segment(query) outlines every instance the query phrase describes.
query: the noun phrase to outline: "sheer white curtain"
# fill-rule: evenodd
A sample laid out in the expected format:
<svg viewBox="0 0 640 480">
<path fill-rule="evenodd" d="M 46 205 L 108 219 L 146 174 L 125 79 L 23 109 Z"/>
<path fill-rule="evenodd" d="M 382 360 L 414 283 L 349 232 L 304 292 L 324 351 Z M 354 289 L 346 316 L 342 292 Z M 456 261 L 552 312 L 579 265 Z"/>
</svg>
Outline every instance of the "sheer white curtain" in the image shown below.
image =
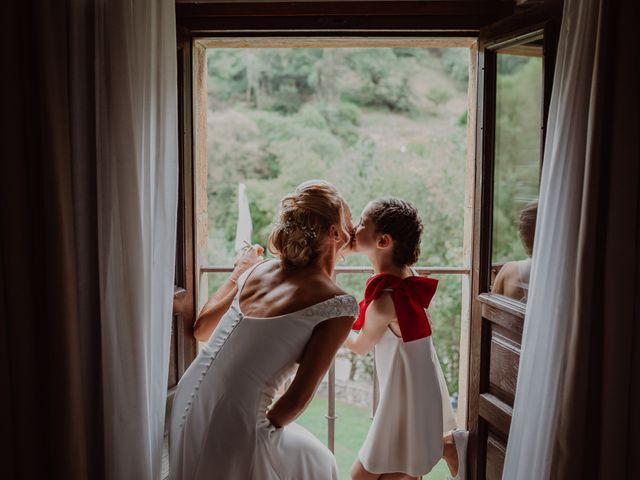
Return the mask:
<svg viewBox="0 0 640 480">
<path fill-rule="evenodd" d="M 103 376 L 105 472 L 106 479 L 160 479 L 173 290 L 177 200 L 177 119 L 175 7 L 173 0 L 111 0 L 97 3 L 95 14 L 96 65 L 98 223 Z"/>
<path fill-rule="evenodd" d="M 599 1 L 566 0 L 559 41 L 545 147 L 529 299 L 527 307 L 517 391 L 504 470 L 502 479 L 537 480 L 549 478 L 553 452 L 555 428 L 564 379 L 566 349 L 570 322 L 575 308 L 579 237 L 584 204 L 585 160 L 593 124 L 595 77 L 594 73 L 598 32 Z"/>
</svg>

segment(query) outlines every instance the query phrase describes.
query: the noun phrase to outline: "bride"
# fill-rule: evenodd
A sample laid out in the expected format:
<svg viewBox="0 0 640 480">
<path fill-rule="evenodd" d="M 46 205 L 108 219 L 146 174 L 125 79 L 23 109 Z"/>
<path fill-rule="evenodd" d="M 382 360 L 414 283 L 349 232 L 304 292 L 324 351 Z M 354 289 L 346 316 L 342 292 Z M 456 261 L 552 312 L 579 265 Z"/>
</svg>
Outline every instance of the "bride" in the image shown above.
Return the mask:
<svg viewBox="0 0 640 480">
<path fill-rule="evenodd" d="M 329 450 L 307 430 L 292 422 L 305 408 L 350 330 L 359 309 L 355 298 L 344 293 L 331 279 L 336 259 L 349 244 L 351 223 L 348 207 L 332 185 L 323 181 L 310 181 L 302 184 L 282 200 L 280 218 L 270 234 L 267 245 L 278 260 L 260 261 L 262 247 L 256 246 L 244 255 L 227 281 L 203 308 L 194 326 L 196 337 L 207 342 L 180 381 L 174 399 L 170 428 L 170 478 L 174 480 L 217 479 L 229 480 L 270 479 L 311 480 L 338 479 L 335 459 Z M 295 376 L 287 391 L 272 405 L 275 393 L 297 368 Z"/>
</svg>

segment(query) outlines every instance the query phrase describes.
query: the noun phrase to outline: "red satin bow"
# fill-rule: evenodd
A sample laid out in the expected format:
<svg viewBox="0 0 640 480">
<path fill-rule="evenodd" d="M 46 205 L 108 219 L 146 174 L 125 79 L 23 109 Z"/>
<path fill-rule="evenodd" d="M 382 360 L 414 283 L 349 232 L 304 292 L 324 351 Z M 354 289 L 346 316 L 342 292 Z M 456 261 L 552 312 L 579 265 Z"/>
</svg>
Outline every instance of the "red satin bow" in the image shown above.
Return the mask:
<svg viewBox="0 0 640 480">
<path fill-rule="evenodd" d="M 408 342 L 431 336 L 431 328 L 425 310 L 429 305 L 436 292 L 438 280 L 430 278 L 415 276 L 403 278 L 390 274 L 381 273 L 372 277 L 367 282 L 364 299 L 360 302 L 359 316 L 352 328 L 359 331 L 364 324 L 366 310 L 370 303 L 386 289 L 392 289 L 391 294 L 403 341 Z"/>
</svg>

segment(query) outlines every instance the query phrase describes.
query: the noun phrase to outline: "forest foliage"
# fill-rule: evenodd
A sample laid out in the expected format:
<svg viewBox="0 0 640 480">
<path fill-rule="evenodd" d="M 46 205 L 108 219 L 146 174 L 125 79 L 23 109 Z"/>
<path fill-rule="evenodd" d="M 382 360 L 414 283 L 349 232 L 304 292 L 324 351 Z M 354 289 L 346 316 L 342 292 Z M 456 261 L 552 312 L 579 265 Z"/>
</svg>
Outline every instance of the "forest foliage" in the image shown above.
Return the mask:
<svg viewBox="0 0 640 480">
<path fill-rule="evenodd" d="M 320 177 L 333 182 L 349 203 L 355 220 L 368 201 L 383 195 L 397 195 L 416 204 L 425 225 L 419 266 L 462 266 L 464 183 L 467 141 L 467 111 L 468 51 L 464 49 L 354 48 L 327 49 L 285 48 L 279 49 L 210 49 L 207 53 L 208 83 L 208 154 L 209 262 L 216 265 L 232 264 L 237 212 L 237 183 L 246 183 L 253 225 L 253 241 L 264 244 L 277 213 L 280 199 L 302 181 Z M 431 308 L 435 342 L 451 392 L 457 392 L 461 301 L 461 279 L 457 275 L 439 276 L 440 286 Z M 507 228 L 493 249 L 505 257 L 517 250 L 517 236 Z M 339 276 L 339 284 L 358 297 L 362 295 L 366 275 Z M 515 222 L 506 191 L 498 214 L 505 227 Z M 524 62 L 514 67 L 511 73 L 513 86 L 531 76 Z M 370 361 L 355 364 L 354 377 L 371 375 Z M 513 115 L 518 116 L 516 87 L 511 96 L 505 95 L 502 101 L 513 106 Z M 350 256 L 342 264 L 367 265 L 366 257 Z M 518 126 L 518 118 L 510 118 L 505 127 Z M 219 281 L 211 277 L 210 288 L 215 288 Z M 521 175 L 521 169 L 515 168 L 515 175 Z"/>
</svg>

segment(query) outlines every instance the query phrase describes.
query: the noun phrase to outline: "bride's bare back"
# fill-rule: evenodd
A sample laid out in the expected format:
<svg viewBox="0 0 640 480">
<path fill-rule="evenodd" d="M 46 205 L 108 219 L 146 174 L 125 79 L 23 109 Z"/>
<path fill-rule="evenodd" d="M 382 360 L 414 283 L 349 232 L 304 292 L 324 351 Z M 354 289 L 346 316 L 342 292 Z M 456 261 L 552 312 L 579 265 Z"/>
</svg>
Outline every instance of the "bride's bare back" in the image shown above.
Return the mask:
<svg viewBox="0 0 640 480">
<path fill-rule="evenodd" d="M 244 315 L 259 318 L 271 318 L 298 311 L 338 295 L 345 294 L 329 277 L 317 268 L 313 267 L 290 270 L 283 269 L 279 261 L 275 260 L 269 261 L 268 260 L 258 265 L 247 279 L 240 296 L 240 309 Z"/>
</svg>

